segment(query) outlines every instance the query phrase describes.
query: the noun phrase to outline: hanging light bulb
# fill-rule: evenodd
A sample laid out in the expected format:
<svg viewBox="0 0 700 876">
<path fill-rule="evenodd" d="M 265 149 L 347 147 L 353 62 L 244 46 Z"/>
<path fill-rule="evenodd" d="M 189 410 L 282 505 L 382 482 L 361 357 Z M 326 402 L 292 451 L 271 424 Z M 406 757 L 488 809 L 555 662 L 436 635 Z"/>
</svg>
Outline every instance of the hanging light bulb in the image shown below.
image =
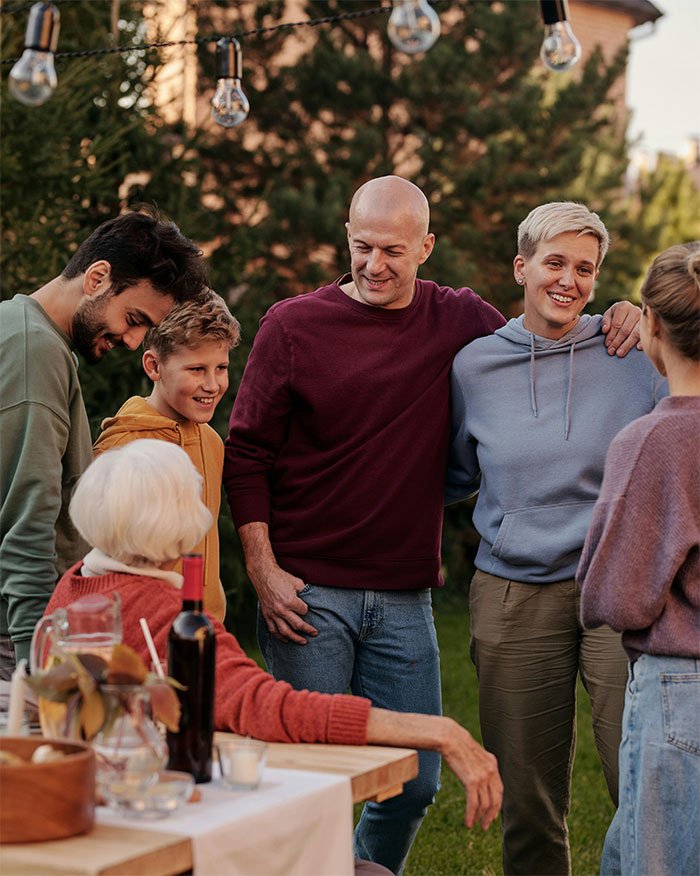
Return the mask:
<svg viewBox="0 0 700 876">
<path fill-rule="evenodd" d="M 434 45 L 440 34 L 441 28 L 439 16 L 426 0 L 393 0 L 393 9 L 387 25 L 387 34 L 393 45 L 398 49 L 409 54 L 414 54 L 427 51 Z"/>
<path fill-rule="evenodd" d="M 56 88 L 57 80 L 54 64 L 54 54 L 57 46 L 60 27 L 60 13 L 56 6 L 50 3 L 36 2 L 31 8 L 25 33 L 25 48 L 21 57 L 14 65 L 9 75 L 9 90 L 18 101 L 29 106 L 39 106 L 49 99 Z"/>
<path fill-rule="evenodd" d="M 211 102 L 211 113 L 215 121 L 223 127 L 233 127 L 244 121 L 249 111 L 249 102 L 241 87 L 242 59 L 240 44 L 235 38 L 220 38 L 216 44 L 216 69 L 217 87 Z"/>
<path fill-rule="evenodd" d="M 540 57 L 545 66 L 555 72 L 563 72 L 572 68 L 579 61 L 581 54 L 581 47 L 572 30 L 568 20 L 566 0 L 540 0 L 542 16 L 545 27 L 544 38 L 540 52 Z"/>
</svg>

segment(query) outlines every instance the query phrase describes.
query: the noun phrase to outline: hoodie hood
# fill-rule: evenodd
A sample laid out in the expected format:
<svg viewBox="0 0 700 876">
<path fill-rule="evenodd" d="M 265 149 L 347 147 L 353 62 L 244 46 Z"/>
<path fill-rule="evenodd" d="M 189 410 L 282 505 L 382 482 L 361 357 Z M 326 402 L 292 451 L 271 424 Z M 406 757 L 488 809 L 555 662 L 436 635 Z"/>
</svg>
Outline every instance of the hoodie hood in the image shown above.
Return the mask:
<svg viewBox="0 0 700 876">
<path fill-rule="evenodd" d="M 599 335 L 601 331 L 602 316 L 582 315 L 574 327 L 561 338 L 554 340 L 535 335 L 524 327 L 524 315 L 510 320 L 507 324 L 495 332 L 495 334 L 530 351 L 530 398 L 532 415 L 537 418 L 536 384 L 535 377 L 536 371 L 535 362 L 537 353 L 551 352 L 555 353 L 568 351 L 569 374 L 564 429 L 564 439 L 568 440 L 570 429 L 570 414 L 572 397 L 574 370 L 574 350 L 576 345 Z"/>
<path fill-rule="evenodd" d="M 160 438 L 182 446 L 184 442 L 186 429 L 172 419 L 162 415 L 143 398 L 136 396 L 127 400 L 113 417 L 105 418 L 101 424 L 101 432 L 94 449 L 98 452 L 120 444 L 125 433 L 137 433 L 141 432 L 152 433 L 146 437 Z"/>
<path fill-rule="evenodd" d="M 594 316 L 583 314 L 573 328 L 561 338 L 554 340 L 535 335 L 528 331 L 523 325 L 524 315 L 509 320 L 506 325 L 496 330 L 495 334 L 512 342 L 529 348 L 534 345 L 535 351 L 555 349 L 569 346 L 594 337 L 600 334 L 600 326 L 602 322 L 602 316 L 598 315 Z"/>
</svg>

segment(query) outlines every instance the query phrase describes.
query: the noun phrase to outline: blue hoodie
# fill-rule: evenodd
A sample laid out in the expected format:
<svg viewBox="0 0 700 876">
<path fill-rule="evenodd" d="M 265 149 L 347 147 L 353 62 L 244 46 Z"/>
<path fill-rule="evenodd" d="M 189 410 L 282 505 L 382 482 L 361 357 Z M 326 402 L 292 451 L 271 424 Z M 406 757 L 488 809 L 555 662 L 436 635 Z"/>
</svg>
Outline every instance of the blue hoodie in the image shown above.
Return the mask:
<svg viewBox="0 0 700 876">
<path fill-rule="evenodd" d="M 635 348 L 623 358 L 608 355 L 600 327 L 603 317 L 583 315 L 572 330 L 557 341 L 540 337 L 524 329 L 522 316 L 511 320 L 491 336 L 475 340 L 458 352 L 452 367 L 452 438 L 446 492 L 447 503 L 469 496 L 481 484 L 472 522 L 482 537 L 475 562 L 478 569 L 507 579 L 536 584 L 554 582 L 574 577 L 603 476 L 606 453 L 614 436 L 629 422 L 648 413 L 669 389 L 646 356 Z"/>
</svg>

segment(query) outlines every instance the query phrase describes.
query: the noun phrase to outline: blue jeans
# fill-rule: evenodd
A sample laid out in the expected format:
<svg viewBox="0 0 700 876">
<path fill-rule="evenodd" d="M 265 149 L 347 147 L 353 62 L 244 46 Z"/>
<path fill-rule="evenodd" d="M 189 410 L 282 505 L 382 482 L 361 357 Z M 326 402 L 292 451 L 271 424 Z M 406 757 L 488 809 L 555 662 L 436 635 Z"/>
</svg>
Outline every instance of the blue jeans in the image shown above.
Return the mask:
<svg viewBox="0 0 700 876">
<path fill-rule="evenodd" d="M 258 615 L 258 640 L 269 671 L 275 678 L 288 681 L 296 690 L 305 688 L 331 693 L 345 693 L 350 689 L 353 694 L 369 698 L 375 707 L 405 712 L 441 714 L 441 695 L 437 638 L 433 620 L 430 591 L 376 591 L 308 585 L 298 594 L 310 608 L 304 619 L 318 629 L 318 637 L 309 638 L 306 646 L 281 642 L 270 635 L 260 611 Z M 405 785 L 403 794 L 380 803 L 367 802 L 355 831 L 354 856 L 382 864 L 397 874 L 401 873 L 414 838 L 430 803 L 439 787 L 440 757 L 436 752 L 422 750 L 419 754 L 419 775 Z"/>
<path fill-rule="evenodd" d="M 667 657 L 644 654 L 630 665 L 619 757 L 620 771 L 620 804 L 606 836 L 601 865 L 601 874 L 619 874 L 639 876 L 698 876 L 700 867 L 700 659 Z"/>
</svg>

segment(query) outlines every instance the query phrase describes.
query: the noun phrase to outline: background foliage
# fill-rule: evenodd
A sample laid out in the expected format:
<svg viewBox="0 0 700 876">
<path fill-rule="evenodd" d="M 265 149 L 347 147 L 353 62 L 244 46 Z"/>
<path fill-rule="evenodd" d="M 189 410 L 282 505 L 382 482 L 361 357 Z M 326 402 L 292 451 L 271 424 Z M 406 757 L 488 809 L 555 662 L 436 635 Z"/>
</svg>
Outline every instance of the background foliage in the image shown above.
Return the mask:
<svg viewBox="0 0 700 876">
<path fill-rule="evenodd" d="M 285 31 L 244 41 L 245 89 L 252 104 L 250 119 L 238 129 L 187 129 L 181 124 L 166 124 L 149 103 L 148 88 L 158 56 L 150 53 L 58 60 L 59 88 L 45 106 L 29 110 L 5 95 L 6 74 L 2 86 L 2 297 L 28 293 L 59 273 L 77 245 L 102 219 L 143 202 L 154 202 L 208 252 L 212 285 L 226 297 L 243 327 L 243 342 L 232 358 L 231 388 L 212 425 L 224 436 L 233 398 L 260 317 L 276 299 L 309 291 L 348 270 L 344 224 L 351 192 L 371 176 L 396 172 L 419 184 L 431 200 L 437 244 L 423 275 L 450 286 L 470 285 L 509 316 L 519 312 L 520 291 L 513 285 L 511 268 L 517 224 L 538 202 L 566 198 L 585 200 L 608 223 L 614 242 L 598 283 L 596 311 L 614 299 L 633 297 L 648 262 L 661 247 L 697 236 L 698 194 L 678 165 L 662 161 L 633 197 L 623 191 L 626 160 L 625 120 L 616 118 L 608 91 L 625 64 L 624 53 L 608 65 L 598 54 L 590 58 L 580 79 L 549 74 L 536 60 L 542 33 L 535 1 L 442 3 L 443 34 L 427 55 L 411 59 L 393 49 L 385 36 L 386 15 L 294 32 Z M 115 350 L 97 367 L 80 369 L 93 430 L 130 395 L 149 392 L 138 356 Z M 63 2 L 60 52 L 114 45 L 109 0 Z M 221 518 L 222 576 L 229 596 L 229 626 L 236 632 L 250 627 L 253 601 L 225 501 Z M 285 3 L 263 0 L 231 8 L 228 2 L 197 3 L 198 35 L 252 28 L 280 20 Z M 466 587 L 475 540 L 467 503 L 447 511 L 444 554 L 447 579 L 453 587 Z M 118 45 L 137 44 L 155 37 L 142 22 L 143 3 L 121 0 Z M 26 13 L 2 15 L 2 53 L 5 58 L 20 54 Z M 200 91 L 212 86 L 213 44 L 199 46 Z M 311 19 L 348 10 L 339 0 L 310 0 L 305 4 Z M 358 0 L 353 9 L 377 4 Z"/>
</svg>

